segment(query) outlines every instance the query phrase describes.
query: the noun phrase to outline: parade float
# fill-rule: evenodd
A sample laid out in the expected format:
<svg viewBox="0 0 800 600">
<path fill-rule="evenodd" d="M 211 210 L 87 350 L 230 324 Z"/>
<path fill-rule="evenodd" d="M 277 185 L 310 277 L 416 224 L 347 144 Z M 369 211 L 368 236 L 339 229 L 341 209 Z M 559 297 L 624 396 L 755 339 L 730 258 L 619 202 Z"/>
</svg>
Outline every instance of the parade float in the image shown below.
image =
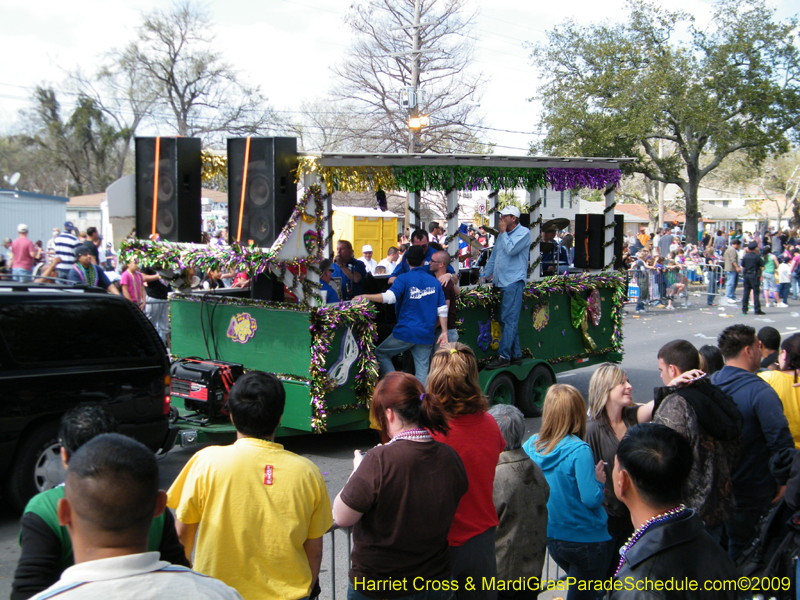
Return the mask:
<svg viewBox="0 0 800 600">
<path fill-rule="evenodd" d="M 238 240 L 234 230 L 228 247 L 130 238 L 123 247 L 124 258 L 137 257 L 142 265 L 177 271 L 189 267 L 247 273 L 251 277 L 267 276 L 283 284 L 296 302 L 278 302 L 204 293 L 174 293 L 170 295 L 171 351 L 173 358 L 217 365 L 217 391 L 190 385 L 176 394 L 176 377 L 173 373 L 173 406 L 182 444 L 216 441 L 233 433 L 224 408 L 224 390 L 240 370 L 264 370 L 278 375 L 286 390 L 286 407 L 278 436 L 369 428 L 368 408 L 379 373 L 373 350 L 392 329 L 394 308 L 361 302 L 324 303 L 320 290 L 320 261 L 332 255 L 331 196 L 332 192 L 405 191 L 408 196 L 411 231 L 420 226 L 419 200 L 422 190 L 442 191 L 447 197 L 447 251 L 455 257 L 457 248 L 459 190 L 489 190 L 489 220 L 495 216 L 499 190 L 525 188 L 529 199 L 530 261 L 518 331 L 524 357 L 523 364 L 496 370 L 481 369 L 496 352 L 501 330 L 497 320 L 499 293 L 489 285 L 474 285 L 478 273 L 462 274 L 458 307 L 459 341 L 472 347 L 480 363 L 480 384 L 491 402 L 517 404 L 528 417 L 540 414 L 545 392 L 561 372 L 607 361 L 622 360 L 622 309 L 626 296 L 624 272 L 614 271 L 614 197 L 623 158 L 566 158 L 471 155 L 298 153 L 295 173 L 299 189 L 296 207 L 269 249 Z M 592 270 L 559 269 L 559 275 L 542 277 L 542 191 L 547 188 L 555 190 L 601 189 L 605 199 L 601 237 L 602 267 Z M 205 175 L 226 168 L 224 158 L 205 156 Z M 370 285 L 385 289 L 387 282 L 377 277 Z"/>
</svg>

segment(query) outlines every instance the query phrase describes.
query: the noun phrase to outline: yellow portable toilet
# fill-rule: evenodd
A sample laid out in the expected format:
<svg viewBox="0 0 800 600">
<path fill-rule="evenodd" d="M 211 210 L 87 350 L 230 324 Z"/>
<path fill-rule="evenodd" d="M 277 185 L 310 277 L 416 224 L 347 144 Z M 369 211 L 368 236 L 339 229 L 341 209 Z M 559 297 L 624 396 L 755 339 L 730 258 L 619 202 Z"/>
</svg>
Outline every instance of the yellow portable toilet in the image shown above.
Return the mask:
<svg viewBox="0 0 800 600">
<path fill-rule="evenodd" d="M 385 258 L 389 247 L 397 246 L 397 214 L 390 211 L 383 211 L 373 208 L 351 207 L 341 207 L 333 206 L 333 213 L 332 222 L 334 233 L 333 239 L 334 251 L 337 243 L 341 238 L 352 242 L 355 258 L 360 258 L 362 245 L 370 244 L 373 249 L 373 259 L 378 262 Z"/>
</svg>

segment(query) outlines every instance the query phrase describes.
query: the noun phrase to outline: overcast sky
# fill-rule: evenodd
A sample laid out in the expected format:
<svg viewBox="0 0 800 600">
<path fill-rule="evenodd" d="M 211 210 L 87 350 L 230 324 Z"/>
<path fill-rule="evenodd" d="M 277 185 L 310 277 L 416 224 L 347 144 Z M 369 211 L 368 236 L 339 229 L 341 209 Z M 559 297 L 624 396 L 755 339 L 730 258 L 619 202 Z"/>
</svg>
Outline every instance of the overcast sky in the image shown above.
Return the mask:
<svg viewBox="0 0 800 600">
<path fill-rule="evenodd" d="M 225 59 L 234 65 L 248 82 L 259 84 L 275 108 L 282 111 L 295 111 L 302 100 L 323 99 L 331 84 L 330 67 L 341 59 L 351 40 L 342 18 L 353 0 L 212 0 L 206 4 L 216 24 L 216 39 Z M 12 132 L 19 110 L 26 106 L 34 85 L 47 82 L 59 90 L 65 73 L 78 67 L 92 73 L 104 53 L 131 40 L 142 11 L 169 5 L 165 2 L 141 0 L 0 0 L 0 133 Z M 486 139 L 497 144 L 496 154 L 526 154 L 529 142 L 536 139 L 538 117 L 536 104 L 526 101 L 537 92 L 537 77 L 524 44 L 546 41 L 545 32 L 570 17 L 584 24 L 603 19 L 625 19 L 624 0 L 569 0 L 565 2 L 533 2 L 522 0 L 490 0 L 472 5 L 480 11 L 473 33 L 477 40 L 474 67 L 492 78 L 480 102 L 487 126 L 501 131 L 486 131 Z M 700 27 L 709 20 L 713 4 L 704 0 L 665 0 L 662 6 L 691 11 Z M 772 0 L 781 19 L 797 12 L 796 0 Z"/>
</svg>

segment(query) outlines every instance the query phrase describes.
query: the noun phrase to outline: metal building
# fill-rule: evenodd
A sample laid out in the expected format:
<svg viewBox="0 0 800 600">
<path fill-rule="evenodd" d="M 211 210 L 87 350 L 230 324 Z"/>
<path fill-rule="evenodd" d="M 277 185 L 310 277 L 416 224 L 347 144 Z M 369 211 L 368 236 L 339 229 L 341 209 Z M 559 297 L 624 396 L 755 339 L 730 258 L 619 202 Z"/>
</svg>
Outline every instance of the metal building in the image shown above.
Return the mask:
<svg viewBox="0 0 800 600">
<path fill-rule="evenodd" d="M 33 241 L 41 240 L 44 246 L 52 236 L 53 227 L 58 227 L 62 232 L 66 216 L 66 207 L 69 197 L 54 196 L 14 190 L 0 189 L 0 237 L 13 239 L 18 236 L 17 227 L 21 223 L 27 224 L 29 231 L 28 237 Z"/>
</svg>

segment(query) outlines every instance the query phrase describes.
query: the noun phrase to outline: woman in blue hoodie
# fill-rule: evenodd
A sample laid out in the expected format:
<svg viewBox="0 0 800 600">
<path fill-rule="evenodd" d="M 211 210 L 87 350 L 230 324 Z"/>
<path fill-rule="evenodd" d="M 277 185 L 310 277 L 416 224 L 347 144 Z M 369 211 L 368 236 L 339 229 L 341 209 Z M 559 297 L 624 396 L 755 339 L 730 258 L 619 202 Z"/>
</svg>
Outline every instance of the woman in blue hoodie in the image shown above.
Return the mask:
<svg viewBox="0 0 800 600">
<path fill-rule="evenodd" d="M 603 591 L 595 589 L 595 583 L 604 578 L 612 550 L 611 538 L 607 529 L 607 516 L 603 506 L 605 475 L 603 461 L 594 464 L 592 451 L 584 439 L 586 429 L 586 404 L 580 392 L 574 386 L 557 384 L 550 387 L 545 398 L 541 430 L 523 445 L 528 455 L 541 467 L 551 491 L 548 503 L 548 548 L 551 556 L 559 566 L 579 582 L 569 587 L 567 600 L 592 600 L 603 596 Z"/>
</svg>

